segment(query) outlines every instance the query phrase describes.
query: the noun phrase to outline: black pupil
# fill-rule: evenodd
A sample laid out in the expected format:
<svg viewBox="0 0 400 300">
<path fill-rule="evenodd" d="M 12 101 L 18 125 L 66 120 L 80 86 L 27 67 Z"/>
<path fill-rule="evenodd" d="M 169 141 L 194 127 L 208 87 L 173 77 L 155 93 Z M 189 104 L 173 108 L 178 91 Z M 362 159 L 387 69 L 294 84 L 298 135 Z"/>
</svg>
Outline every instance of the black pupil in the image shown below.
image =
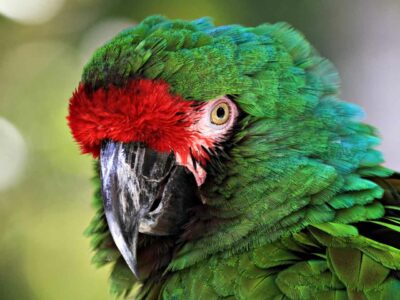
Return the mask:
<svg viewBox="0 0 400 300">
<path fill-rule="evenodd" d="M 222 119 L 225 115 L 225 109 L 223 107 L 219 107 L 217 110 L 216 114 L 218 118 Z"/>
</svg>

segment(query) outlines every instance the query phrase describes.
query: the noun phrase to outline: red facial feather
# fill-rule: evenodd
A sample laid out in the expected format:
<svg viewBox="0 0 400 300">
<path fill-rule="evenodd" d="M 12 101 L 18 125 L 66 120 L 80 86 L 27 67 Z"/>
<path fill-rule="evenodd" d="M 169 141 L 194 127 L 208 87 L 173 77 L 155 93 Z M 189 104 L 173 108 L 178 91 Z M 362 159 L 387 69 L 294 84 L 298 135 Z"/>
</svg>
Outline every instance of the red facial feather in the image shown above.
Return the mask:
<svg viewBox="0 0 400 300">
<path fill-rule="evenodd" d="M 131 80 L 125 87 L 118 87 L 111 85 L 106 88 L 100 88 L 90 94 L 82 83 L 75 92 L 70 100 L 68 122 L 74 137 L 79 144 L 83 153 L 91 153 L 94 157 L 98 156 L 102 139 L 109 139 L 124 142 L 140 141 L 158 151 L 166 152 L 173 151 L 185 157 L 194 139 L 198 139 L 198 133 L 191 131 L 190 128 L 194 121 L 196 115 L 194 107 L 194 102 L 185 100 L 178 96 L 172 95 L 169 91 L 169 85 L 162 81 L 154 81 L 146 79 Z"/>
</svg>

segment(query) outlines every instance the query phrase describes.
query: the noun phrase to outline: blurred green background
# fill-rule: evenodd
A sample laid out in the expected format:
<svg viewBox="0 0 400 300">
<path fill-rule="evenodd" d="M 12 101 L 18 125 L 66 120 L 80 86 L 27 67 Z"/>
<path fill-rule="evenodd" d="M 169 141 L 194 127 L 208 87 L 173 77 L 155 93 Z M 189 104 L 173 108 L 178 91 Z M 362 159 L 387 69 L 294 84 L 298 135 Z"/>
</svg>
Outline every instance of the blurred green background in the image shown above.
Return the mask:
<svg viewBox="0 0 400 300">
<path fill-rule="evenodd" d="M 387 159 L 387 165 L 400 171 L 400 158 L 397 154 L 400 144 L 398 132 L 400 128 L 399 103 L 400 38 L 398 32 L 400 25 L 400 1 L 345 1 L 289 0 L 271 1 L 221 1 L 209 0 L 195 1 L 49 0 L 0 0 L 0 299 L 110 299 L 107 282 L 108 268 L 98 270 L 90 264 L 91 255 L 88 240 L 82 235 L 92 216 L 91 195 L 92 162 L 90 157 L 82 156 L 70 135 L 66 122 L 68 100 L 78 83 L 83 65 L 93 50 L 121 29 L 134 24 L 151 14 L 162 14 L 172 18 L 192 19 L 207 15 L 213 17 L 217 25 L 236 23 L 250 26 L 265 22 L 286 21 L 302 31 L 322 55 L 332 60 L 338 67 L 343 79 L 343 99 L 361 104 L 367 112 L 367 121 L 378 127 L 384 139 L 381 147 Z"/>
</svg>

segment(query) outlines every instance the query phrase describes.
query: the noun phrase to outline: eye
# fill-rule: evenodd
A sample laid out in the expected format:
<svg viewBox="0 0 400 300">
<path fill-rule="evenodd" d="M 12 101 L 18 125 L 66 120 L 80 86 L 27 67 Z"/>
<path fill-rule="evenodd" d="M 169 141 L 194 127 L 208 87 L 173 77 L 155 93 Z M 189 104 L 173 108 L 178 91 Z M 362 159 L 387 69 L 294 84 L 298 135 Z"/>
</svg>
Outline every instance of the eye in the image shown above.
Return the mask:
<svg viewBox="0 0 400 300">
<path fill-rule="evenodd" d="M 230 116 L 230 109 L 229 105 L 225 102 L 221 102 L 215 106 L 212 110 L 210 116 L 211 123 L 215 124 L 216 125 L 222 125 L 226 123 L 229 120 Z"/>
</svg>

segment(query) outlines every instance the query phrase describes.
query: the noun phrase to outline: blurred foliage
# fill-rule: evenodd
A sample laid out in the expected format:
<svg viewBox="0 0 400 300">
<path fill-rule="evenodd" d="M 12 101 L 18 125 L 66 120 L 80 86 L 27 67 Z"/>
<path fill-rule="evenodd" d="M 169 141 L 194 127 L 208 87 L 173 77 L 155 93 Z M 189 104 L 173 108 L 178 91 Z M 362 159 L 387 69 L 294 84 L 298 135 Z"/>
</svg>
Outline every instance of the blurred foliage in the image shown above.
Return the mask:
<svg viewBox="0 0 400 300">
<path fill-rule="evenodd" d="M 256 25 L 263 22 L 287 21 L 302 31 L 325 56 L 334 56 L 336 49 L 334 43 L 329 40 L 329 34 L 338 23 L 337 16 L 331 14 L 331 6 L 327 6 L 326 1 L 308 0 L 241 1 L 237 0 L 227 1 L 204 0 L 200 1 L 168 0 L 147 1 L 69 0 L 55 17 L 43 24 L 29 25 L 20 24 L 0 16 L 0 114 L 18 128 L 27 144 L 28 160 L 20 181 L 8 189 L 0 192 L 0 299 L 110 299 L 107 284 L 108 268 L 97 270 L 90 263 L 91 256 L 88 240 L 82 235 L 93 214 L 90 204 L 92 191 L 90 180 L 92 173 L 91 158 L 79 155 L 78 147 L 71 138 L 66 122 L 68 100 L 78 83 L 83 65 L 94 48 L 125 24 L 138 22 L 150 14 L 162 14 L 172 18 L 192 19 L 206 15 L 212 16 L 217 24 L 240 23 L 244 25 Z M 103 28 L 112 28 L 109 33 Z"/>
</svg>

